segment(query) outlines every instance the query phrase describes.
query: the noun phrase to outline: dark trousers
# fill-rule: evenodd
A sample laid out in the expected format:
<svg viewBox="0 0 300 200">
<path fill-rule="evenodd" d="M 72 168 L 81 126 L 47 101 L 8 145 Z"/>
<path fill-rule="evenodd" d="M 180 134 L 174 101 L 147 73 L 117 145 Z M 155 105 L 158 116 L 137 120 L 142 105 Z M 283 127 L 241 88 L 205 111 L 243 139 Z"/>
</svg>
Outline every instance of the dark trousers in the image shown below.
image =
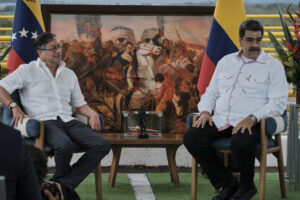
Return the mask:
<svg viewBox="0 0 300 200">
<path fill-rule="evenodd" d="M 230 127 L 225 130 L 219 132 L 215 125 L 211 126 L 207 125 L 203 128 L 191 128 L 185 133 L 184 138 L 184 144 L 188 150 L 201 166 L 204 171 L 208 176 L 212 184 L 216 188 L 222 187 L 232 180 L 233 177 L 231 172 L 225 167 L 223 163 L 217 155 L 215 150 L 212 145 L 215 140 L 221 138 L 231 138 L 231 144 L 230 149 L 233 155 L 236 159 L 239 166 L 240 174 L 240 187 L 249 187 L 253 185 L 255 158 L 255 145 L 259 142 L 260 138 L 260 128 L 259 123 L 251 128 L 252 134 L 251 136 L 247 130 L 243 133 L 239 132 L 236 134 L 232 135 L 233 127 Z"/>
<path fill-rule="evenodd" d="M 73 120 L 69 122 L 64 122 L 59 118 L 56 120 L 48 120 L 44 122 L 45 130 L 45 135 L 46 143 L 54 147 L 54 156 L 56 168 L 56 171 L 52 179 L 62 184 L 71 189 L 73 189 L 85 179 L 88 175 L 97 165 L 105 155 L 107 155 L 111 148 L 110 143 L 102 137 L 98 133 L 94 131 L 88 126 L 84 124 L 77 120 Z M 70 164 L 71 159 L 73 153 L 80 149 L 85 149 L 86 151 L 82 157 L 75 163 L 71 167 Z"/>
</svg>

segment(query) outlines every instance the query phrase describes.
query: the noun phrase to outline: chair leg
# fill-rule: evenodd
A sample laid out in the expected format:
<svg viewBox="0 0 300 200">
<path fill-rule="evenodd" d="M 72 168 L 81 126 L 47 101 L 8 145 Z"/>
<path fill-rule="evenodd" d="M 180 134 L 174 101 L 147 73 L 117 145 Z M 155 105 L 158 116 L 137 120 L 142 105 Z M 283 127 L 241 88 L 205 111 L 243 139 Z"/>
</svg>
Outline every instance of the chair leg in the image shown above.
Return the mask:
<svg viewBox="0 0 300 200">
<path fill-rule="evenodd" d="M 229 153 L 223 153 L 224 162 L 224 166 L 228 168 L 229 164 Z"/>
<path fill-rule="evenodd" d="M 198 171 L 197 162 L 193 157 L 192 160 L 192 175 L 191 173 L 192 177 L 191 192 L 191 200 L 197 200 L 197 185 Z"/>
<path fill-rule="evenodd" d="M 266 160 L 267 154 L 266 156 L 266 152 L 265 150 L 263 154 L 263 150 L 261 150 L 262 152 L 260 158 L 260 174 L 259 191 L 259 200 L 264 200 L 265 198 L 265 193 L 266 177 Z"/>
<path fill-rule="evenodd" d="M 279 152 L 274 153 L 274 154 L 277 159 L 278 168 L 279 178 L 280 186 L 281 196 L 282 198 L 286 198 L 287 197 L 286 193 L 285 176 L 285 172 L 284 168 L 282 152 L 281 151 Z"/>
<path fill-rule="evenodd" d="M 96 187 L 96 198 L 97 200 L 101 200 L 103 199 L 102 196 L 102 176 L 101 161 L 97 166 L 95 170 L 95 181 L 96 185 L 95 183 Z"/>
<path fill-rule="evenodd" d="M 287 197 L 286 193 L 285 176 L 284 166 L 283 159 L 282 148 L 281 137 L 279 136 L 275 136 L 275 139 L 277 144 L 280 148 L 280 150 L 274 154 L 277 159 L 278 166 L 279 178 L 280 184 L 281 196 L 282 198 L 286 198 Z"/>
</svg>

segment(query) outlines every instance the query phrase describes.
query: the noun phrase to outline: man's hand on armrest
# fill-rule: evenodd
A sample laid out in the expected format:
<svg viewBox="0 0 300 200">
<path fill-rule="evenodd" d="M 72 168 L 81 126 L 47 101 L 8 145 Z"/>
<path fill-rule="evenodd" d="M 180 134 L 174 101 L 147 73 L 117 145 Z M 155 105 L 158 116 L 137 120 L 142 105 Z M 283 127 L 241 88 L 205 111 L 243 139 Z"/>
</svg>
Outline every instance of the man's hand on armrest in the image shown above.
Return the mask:
<svg viewBox="0 0 300 200">
<path fill-rule="evenodd" d="M 29 118 L 29 116 L 25 114 L 24 113 L 20 107 L 18 106 L 17 106 L 13 108 L 12 107 L 13 119 L 11 123 L 11 125 L 18 126 L 19 121 L 22 125 L 23 122 L 24 117 L 25 118 Z"/>
<path fill-rule="evenodd" d="M 13 100 L 10 95 L 4 87 L 0 86 L 0 102 L 7 106 L 9 108 L 10 108 L 13 114 L 13 119 L 11 125 L 13 125 L 17 126 L 20 120 L 21 125 L 23 123 L 23 119 L 28 117 L 29 119 L 29 116 L 25 115 L 23 111 L 21 109 Z M 10 106 L 13 104 L 11 103 L 14 103 L 14 107 Z"/>
<path fill-rule="evenodd" d="M 99 132 L 101 130 L 101 126 L 99 118 L 97 113 L 96 112 L 92 112 L 94 113 L 89 117 L 89 124 L 92 129 Z"/>
<path fill-rule="evenodd" d="M 76 109 L 79 113 L 89 118 L 88 123 L 90 127 L 94 130 L 99 132 L 101 130 L 101 126 L 99 118 L 97 113 L 91 109 L 88 105 L 85 104 L 85 105 L 78 107 Z"/>
</svg>

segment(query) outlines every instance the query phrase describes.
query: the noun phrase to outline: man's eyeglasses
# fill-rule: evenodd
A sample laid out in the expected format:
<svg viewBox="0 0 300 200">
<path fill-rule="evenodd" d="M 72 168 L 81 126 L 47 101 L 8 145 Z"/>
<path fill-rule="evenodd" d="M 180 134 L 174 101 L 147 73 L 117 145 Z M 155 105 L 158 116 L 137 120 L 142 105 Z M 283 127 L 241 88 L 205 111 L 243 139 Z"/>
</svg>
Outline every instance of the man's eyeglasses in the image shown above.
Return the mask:
<svg viewBox="0 0 300 200">
<path fill-rule="evenodd" d="M 61 45 L 58 44 L 58 45 L 52 47 L 47 49 L 46 48 L 42 48 L 39 50 L 46 50 L 54 52 L 56 52 L 56 51 L 61 49 L 62 48 Z"/>
</svg>

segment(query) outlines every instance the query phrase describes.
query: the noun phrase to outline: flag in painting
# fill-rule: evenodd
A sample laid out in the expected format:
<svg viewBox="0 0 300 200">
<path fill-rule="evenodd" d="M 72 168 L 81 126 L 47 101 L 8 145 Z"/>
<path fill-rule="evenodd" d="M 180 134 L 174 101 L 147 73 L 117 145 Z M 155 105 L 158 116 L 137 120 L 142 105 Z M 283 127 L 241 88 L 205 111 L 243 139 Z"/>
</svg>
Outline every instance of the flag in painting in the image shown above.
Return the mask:
<svg viewBox="0 0 300 200">
<path fill-rule="evenodd" d="M 11 43 L 12 49 L 8 56 L 8 60 L 7 67 L 11 72 L 15 70 L 20 64 L 28 63 L 33 60 L 37 60 L 37 56 L 33 44 L 34 41 L 38 35 L 45 31 L 45 30 L 40 7 L 39 0 L 17 0 L 12 33 L 11 38 Z"/>
<path fill-rule="evenodd" d="M 201 94 L 204 94 L 207 86 L 208 86 L 216 66 L 219 60 L 224 56 L 230 53 L 238 51 L 240 47 L 239 40 L 239 27 L 242 22 L 246 19 L 246 14 L 244 6 L 243 0 L 218 0 L 215 8 L 214 15 L 207 45 L 201 68 L 197 86 L 198 89 Z"/>
</svg>

